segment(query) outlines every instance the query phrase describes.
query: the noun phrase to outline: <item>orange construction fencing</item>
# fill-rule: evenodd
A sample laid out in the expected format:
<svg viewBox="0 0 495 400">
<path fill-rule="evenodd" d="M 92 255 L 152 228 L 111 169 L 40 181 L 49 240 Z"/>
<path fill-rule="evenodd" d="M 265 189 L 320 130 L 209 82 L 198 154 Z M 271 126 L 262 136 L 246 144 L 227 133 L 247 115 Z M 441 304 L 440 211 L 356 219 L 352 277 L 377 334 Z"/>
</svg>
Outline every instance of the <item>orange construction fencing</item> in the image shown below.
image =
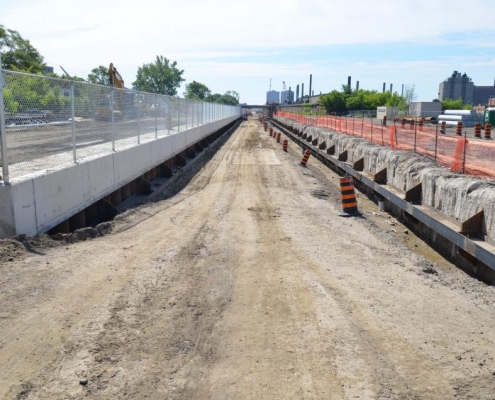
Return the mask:
<svg viewBox="0 0 495 400">
<path fill-rule="evenodd" d="M 314 116 L 279 111 L 275 114 L 298 122 L 326 128 L 342 133 L 362 138 L 377 144 L 390 147 L 397 150 L 411 151 L 434 159 L 437 163 L 446 167 L 455 172 L 481 177 L 495 178 L 495 141 L 490 140 L 490 126 L 485 132 L 484 139 L 477 137 L 474 131 L 468 137 L 465 130 L 459 136 L 459 130 L 446 134 L 445 129 L 438 125 L 423 124 L 413 121 L 408 124 L 400 120 L 398 122 L 388 121 L 387 126 L 383 125 L 382 121 L 368 117 L 344 117 L 328 115 Z"/>
</svg>

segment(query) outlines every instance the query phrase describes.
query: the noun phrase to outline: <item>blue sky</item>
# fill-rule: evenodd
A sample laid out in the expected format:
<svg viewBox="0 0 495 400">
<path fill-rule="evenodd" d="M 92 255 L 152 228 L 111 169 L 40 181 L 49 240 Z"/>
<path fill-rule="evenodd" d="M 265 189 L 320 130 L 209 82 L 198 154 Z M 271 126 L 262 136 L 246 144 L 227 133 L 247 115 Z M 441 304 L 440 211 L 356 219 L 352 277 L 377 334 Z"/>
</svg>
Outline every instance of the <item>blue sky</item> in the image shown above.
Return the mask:
<svg viewBox="0 0 495 400">
<path fill-rule="evenodd" d="M 495 24 L 490 22 L 495 15 L 495 2 L 473 0 L 469 2 L 456 0 L 303 0 L 253 0 L 245 3 L 228 0 L 149 0 L 145 2 L 127 1 L 18 0 L 0 2 L 1 25 L 18 31 L 40 51 L 49 66 L 62 66 L 71 74 L 85 78 L 92 68 L 114 62 L 129 88 L 135 79 L 138 66 L 154 61 L 157 54 L 177 62 L 186 81 L 178 93 L 183 94 L 184 85 L 194 80 L 204 83 L 214 92 L 238 91 L 242 102 L 264 104 L 271 77 L 273 90 L 281 90 L 283 81 L 293 89 L 304 81 L 306 94 L 309 87 L 309 74 L 313 74 L 313 90 L 317 93 L 339 89 L 352 75 L 352 86 L 359 79 L 361 88 L 381 90 L 384 81 L 400 93 L 402 84 L 415 87 L 417 100 L 429 101 L 437 97 L 439 83 L 451 75 L 454 70 L 467 73 L 477 85 L 492 85 L 495 78 Z"/>
</svg>

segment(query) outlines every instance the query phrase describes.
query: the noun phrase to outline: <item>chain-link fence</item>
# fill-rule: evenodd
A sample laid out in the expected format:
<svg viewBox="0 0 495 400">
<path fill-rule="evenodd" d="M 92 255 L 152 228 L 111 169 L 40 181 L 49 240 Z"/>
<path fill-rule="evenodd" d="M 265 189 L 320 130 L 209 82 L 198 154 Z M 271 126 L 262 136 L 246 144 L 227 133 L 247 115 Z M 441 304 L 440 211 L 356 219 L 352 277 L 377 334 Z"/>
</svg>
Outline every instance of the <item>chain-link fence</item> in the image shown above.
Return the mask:
<svg viewBox="0 0 495 400">
<path fill-rule="evenodd" d="M 444 125 L 435 123 L 430 124 L 421 119 L 413 118 L 402 118 L 390 121 L 377 120 L 373 115 L 348 116 L 342 117 L 326 115 L 321 116 L 296 114 L 287 112 L 278 111 L 277 116 L 288 118 L 304 124 L 317 126 L 331 129 L 335 131 L 363 138 L 383 146 L 388 146 L 394 149 L 410 151 L 432 158 L 440 164 L 450 168 L 453 172 L 469 174 L 474 176 L 495 178 L 495 142 L 491 140 L 491 133 L 489 129 L 476 131 L 475 128 Z"/>
<path fill-rule="evenodd" d="M 121 89 L 65 79 L 61 79 L 2 70 L 4 112 L 0 114 L 2 125 L 2 149 L 0 160 L 4 173 L 4 180 L 18 177 L 40 171 L 45 171 L 91 157 L 96 157 L 201 125 L 241 114 L 240 107 L 216 104 L 125 89 Z"/>
</svg>

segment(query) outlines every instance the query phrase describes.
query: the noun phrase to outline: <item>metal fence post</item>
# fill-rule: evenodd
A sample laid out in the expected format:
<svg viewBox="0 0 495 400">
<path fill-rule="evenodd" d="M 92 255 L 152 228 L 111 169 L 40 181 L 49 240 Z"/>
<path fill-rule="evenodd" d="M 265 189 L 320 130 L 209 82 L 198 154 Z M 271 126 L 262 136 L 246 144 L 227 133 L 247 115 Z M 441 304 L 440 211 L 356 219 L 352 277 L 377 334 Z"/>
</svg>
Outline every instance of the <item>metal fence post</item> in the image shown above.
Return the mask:
<svg viewBox="0 0 495 400">
<path fill-rule="evenodd" d="M 434 159 L 436 163 L 437 160 L 437 151 L 438 135 L 438 124 L 436 124 L 435 129 L 436 127 L 435 138 L 435 152 Z"/>
<path fill-rule="evenodd" d="M 142 143 L 140 141 L 140 127 L 141 123 L 140 118 L 140 107 L 141 109 L 140 97 L 138 97 L 138 101 L 136 103 L 137 109 L 137 113 L 138 131 L 138 138 L 137 136 L 138 142 L 137 140 L 138 144 Z M 140 94 L 137 95 L 140 96 Z M 139 91 L 138 93 L 140 93 Z"/>
<path fill-rule="evenodd" d="M 158 96 L 159 95 L 155 94 L 155 102 L 154 106 L 155 120 L 155 139 L 159 138 L 158 137 L 157 117 L 158 111 Z"/>
<path fill-rule="evenodd" d="M 363 110 L 362 117 L 361 132 L 361 137 L 363 137 L 364 126 L 364 122 L 365 114 Z"/>
<path fill-rule="evenodd" d="M 77 162 L 76 149 L 75 125 L 75 102 L 74 98 L 75 94 L 74 87 L 74 82 L 75 81 L 71 80 L 71 125 L 72 135 L 73 157 L 73 162 L 75 163 Z"/>
<path fill-rule="evenodd" d="M 177 116 L 178 114 L 177 118 L 178 124 L 177 131 L 180 132 L 180 98 L 177 98 Z"/>
<path fill-rule="evenodd" d="M 115 130 L 114 102 L 114 88 L 112 85 L 111 91 L 110 102 L 111 122 L 112 142 L 112 151 L 115 152 Z"/>
<path fill-rule="evenodd" d="M 416 150 L 417 134 L 417 125 L 415 122 L 414 127 L 414 151 L 416 154 Z"/>
<path fill-rule="evenodd" d="M 9 173 L 7 156 L 6 139 L 5 115 L 4 108 L 3 88 L 4 88 L 3 72 L 1 68 L 1 54 L 0 57 L 0 140 L 2 163 L 2 170 L 3 180 L 5 184 L 9 184 Z"/>
</svg>

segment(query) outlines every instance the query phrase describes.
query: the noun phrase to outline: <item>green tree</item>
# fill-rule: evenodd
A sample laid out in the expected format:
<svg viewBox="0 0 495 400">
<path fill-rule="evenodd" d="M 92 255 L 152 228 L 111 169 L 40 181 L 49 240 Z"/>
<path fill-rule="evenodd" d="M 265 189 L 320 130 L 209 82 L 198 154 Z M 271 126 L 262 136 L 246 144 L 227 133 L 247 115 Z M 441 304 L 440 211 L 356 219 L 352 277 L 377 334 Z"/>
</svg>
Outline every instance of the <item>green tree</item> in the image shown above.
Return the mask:
<svg viewBox="0 0 495 400">
<path fill-rule="evenodd" d="M 445 110 L 449 109 L 452 110 L 470 109 L 473 108 L 469 105 L 463 103 L 463 99 L 461 98 L 456 99 L 458 100 L 447 99 L 443 100 L 442 103 L 442 109 Z"/>
<path fill-rule="evenodd" d="M 235 105 L 239 104 L 238 98 L 235 97 L 227 93 L 231 93 L 233 92 L 228 92 L 223 95 L 219 94 L 218 93 L 209 95 L 206 99 L 206 101 L 223 104 L 230 105 Z"/>
<path fill-rule="evenodd" d="M 240 98 L 240 94 L 238 92 L 234 91 L 228 91 L 224 94 L 226 95 L 234 97 L 237 101 L 236 105 L 237 103 L 238 105 Z"/>
<path fill-rule="evenodd" d="M 346 104 L 346 97 L 345 93 L 340 92 L 334 89 L 333 91 L 324 96 L 320 97 L 319 102 L 325 109 L 328 112 L 334 112 L 339 113 L 347 111 Z"/>
<path fill-rule="evenodd" d="M 190 99 L 199 99 L 203 100 L 207 98 L 211 95 L 211 90 L 205 85 L 199 82 L 195 81 L 192 82 L 186 85 L 186 89 L 184 93 L 185 98 Z"/>
<path fill-rule="evenodd" d="M 137 90 L 168 95 L 175 96 L 180 85 L 185 80 L 181 77 L 184 71 L 177 68 L 177 62 L 170 63 L 168 59 L 162 56 L 157 56 L 155 63 L 145 64 L 138 68 L 136 79 L 133 85 Z"/>
<path fill-rule="evenodd" d="M 43 58 L 37 50 L 30 44 L 29 40 L 24 39 L 18 31 L 4 28 L 4 26 L 0 24 L 0 50 L 2 54 L 2 69 L 15 70 L 33 73 L 41 73 L 45 68 Z"/>
<path fill-rule="evenodd" d="M 106 86 L 110 86 L 109 76 L 109 72 L 108 67 L 102 66 L 101 65 L 97 67 L 92 69 L 90 74 L 88 74 L 88 82 L 95 84 L 105 85 Z"/>
</svg>

